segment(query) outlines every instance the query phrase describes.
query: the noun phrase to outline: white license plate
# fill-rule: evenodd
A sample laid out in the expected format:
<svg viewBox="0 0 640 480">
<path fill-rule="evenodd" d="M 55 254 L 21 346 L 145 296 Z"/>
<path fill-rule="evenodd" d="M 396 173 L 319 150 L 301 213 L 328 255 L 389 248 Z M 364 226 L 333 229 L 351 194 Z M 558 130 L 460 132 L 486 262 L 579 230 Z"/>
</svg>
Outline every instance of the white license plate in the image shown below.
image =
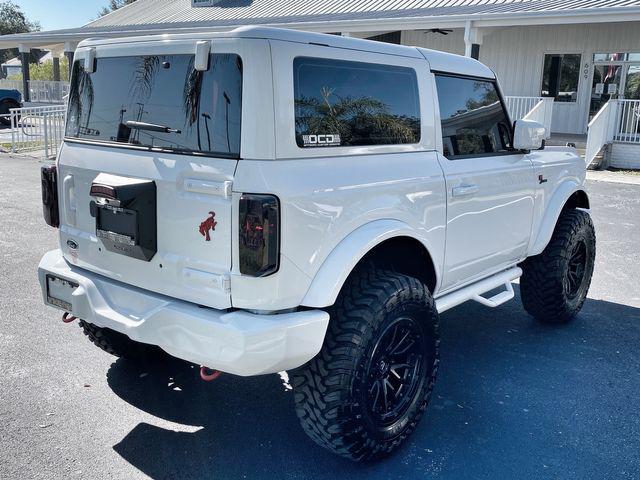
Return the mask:
<svg viewBox="0 0 640 480">
<path fill-rule="evenodd" d="M 71 300 L 73 291 L 79 286 L 78 284 L 56 276 L 47 274 L 46 276 L 47 296 L 47 303 L 72 313 L 72 304 Z"/>
</svg>

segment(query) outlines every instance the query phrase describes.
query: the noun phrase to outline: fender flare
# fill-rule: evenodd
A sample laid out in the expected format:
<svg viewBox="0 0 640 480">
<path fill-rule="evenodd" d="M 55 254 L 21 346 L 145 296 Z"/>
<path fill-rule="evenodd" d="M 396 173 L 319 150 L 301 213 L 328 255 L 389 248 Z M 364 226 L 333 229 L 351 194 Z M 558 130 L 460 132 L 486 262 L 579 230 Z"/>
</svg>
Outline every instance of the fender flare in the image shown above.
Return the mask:
<svg viewBox="0 0 640 480">
<path fill-rule="evenodd" d="M 418 235 L 416 229 L 401 221 L 390 219 L 381 219 L 362 225 L 345 237 L 329 254 L 314 277 L 301 305 L 306 307 L 323 308 L 334 304 L 341 289 L 350 274 L 361 259 L 375 247 L 385 241 L 395 237 L 410 237 L 419 241 L 425 248 L 430 256 L 430 250 L 427 243 Z M 440 277 L 439 265 L 431 258 L 438 280 Z"/>
<path fill-rule="evenodd" d="M 537 237 L 529 249 L 529 256 L 539 255 L 545 249 L 551 238 L 560 215 L 569 198 L 576 192 L 581 191 L 586 195 L 583 186 L 573 180 L 569 180 L 562 183 L 553 194 L 544 214 L 539 227 Z"/>
</svg>

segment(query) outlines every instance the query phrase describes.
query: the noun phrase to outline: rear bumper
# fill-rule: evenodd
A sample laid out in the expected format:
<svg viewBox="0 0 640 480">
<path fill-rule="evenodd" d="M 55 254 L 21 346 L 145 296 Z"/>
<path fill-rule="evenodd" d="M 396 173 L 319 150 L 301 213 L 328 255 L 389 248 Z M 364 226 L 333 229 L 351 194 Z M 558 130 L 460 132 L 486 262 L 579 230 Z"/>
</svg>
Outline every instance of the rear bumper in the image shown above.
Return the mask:
<svg viewBox="0 0 640 480">
<path fill-rule="evenodd" d="M 320 351 L 329 321 L 329 315 L 321 309 L 282 314 L 259 315 L 240 310 L 229 312 L 200 307 L 192 303 L 153 293 L 112 280 L 71 265 L 64 259 L 59 249 L 45 254 L 40 263 L 38 272 L 44 300 L 47 304 L 47 273 L 80 285 L 63 299 L 72 305 L 72 314 L 90 323 L 120 332 L 137 341 L 158 346 L 173 356 L 217 370 L 243 376 L 272 373 L 300 366 L 312 358 Z"/>
</svg>

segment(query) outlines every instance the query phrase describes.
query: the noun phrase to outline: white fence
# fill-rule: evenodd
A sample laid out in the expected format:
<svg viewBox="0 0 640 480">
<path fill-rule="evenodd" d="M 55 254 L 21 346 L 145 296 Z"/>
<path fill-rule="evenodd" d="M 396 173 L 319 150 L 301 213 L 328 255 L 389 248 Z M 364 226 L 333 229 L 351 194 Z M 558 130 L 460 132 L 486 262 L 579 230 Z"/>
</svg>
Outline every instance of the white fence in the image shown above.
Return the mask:
<svg viewBox="0 0 640 480">
<path fill-rule="evenodd" d="M 14 80 L 0 79 L 0 89 L 17 90 L 22 94 L 23 94 L 23 82 L 20 80 Z"/>
<path fill-rule="evenodd" d="M 545 127 L 546 131 L 546 139 L 550 138 L 551 134 L 551 127 L 553 115 L 554 98 L 549 97 L 506 96 L 505 101 L 512 120 L 524 119 L 537 121 Z"/>
<path fill-rule="evenodd" d="M 31 97 L 30 102 L 43 103 L 63 103 L 66 97 L 69 93 L 70 86 L 68 82 L 54 81 L 31 81 L 29 82 Z"/>
<path fill-rule="evenodd" d="M 65 102 L 65 96 L 69 94 L 70 85 L 69 82 L 59 81 L 43 81 L 29 80 L 30 101 L 37 103 L 54 103 L 59 104 Z M 0 82 L 0 89 L 14 89 L 19 91 L 22 95 L 24 101 L 24 92 L 22 80 L 10 80 L 2 79 Z"/>
<path fill-rule="evenodd" d="M 614 140 L 618 142 L 629 143 L 635 143 L 640 144 L 640 100 L 618 100 L 617 131 L 614 136 Z"/>
<path fill-rule="evenodd" d="M 12 153 L 31 151 L 44 151 L 44 157 L 48 159 L 56 156 L 64 136 L 66 109 L 66 105 L 57 105 L 53 106 L 27 107 L 10 110 L 12 145 Z"/>
</svg>

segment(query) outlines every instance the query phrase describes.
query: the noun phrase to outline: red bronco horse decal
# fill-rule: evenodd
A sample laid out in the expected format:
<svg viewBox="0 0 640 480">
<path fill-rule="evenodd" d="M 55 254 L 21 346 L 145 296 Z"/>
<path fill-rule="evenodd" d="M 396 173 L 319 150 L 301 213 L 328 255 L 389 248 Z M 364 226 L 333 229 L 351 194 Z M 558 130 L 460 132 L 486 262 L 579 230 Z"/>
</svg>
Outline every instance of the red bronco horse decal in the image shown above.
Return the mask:
<svg viewBox="0 0 640 480">
<path fill-rule="evenodd" d="M 207 219 L 206 219 L 200 224 L 199 231 L 201 235 L 205 236 L 205 241 L 209 241 L 211 240 L 209 232 L 214 231 L 218 221 L 215 221 L 215 212 L 210 211 Z"/>
</svg>

